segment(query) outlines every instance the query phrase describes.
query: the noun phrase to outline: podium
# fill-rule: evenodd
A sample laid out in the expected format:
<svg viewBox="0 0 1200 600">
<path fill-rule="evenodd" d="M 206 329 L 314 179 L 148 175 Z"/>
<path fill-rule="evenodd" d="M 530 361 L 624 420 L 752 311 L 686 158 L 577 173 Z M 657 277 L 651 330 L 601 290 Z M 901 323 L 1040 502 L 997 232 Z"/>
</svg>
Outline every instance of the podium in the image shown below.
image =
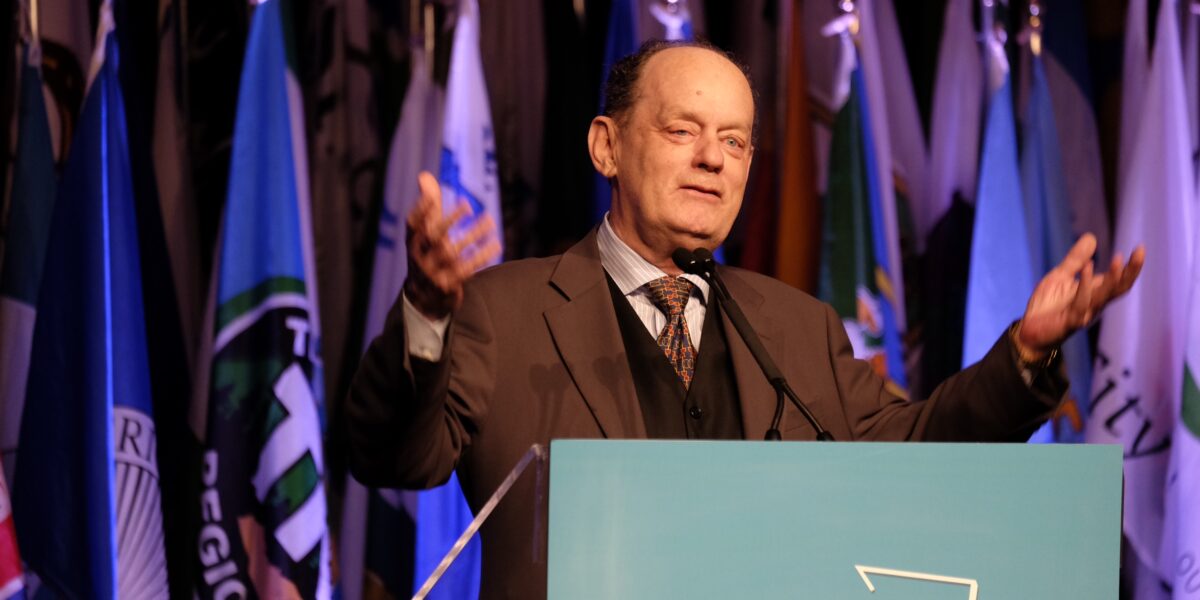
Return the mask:
<svg viewBox="0 0 1200 600">
<path fill-rule="evenodd" d="M 792 598 L 888 600 L 951 600 L 1116 599 L 1118 594 L 1122 470 L 1119 446 L 1084 445 L 634 441 L 559 441 L 551 443 L 547 562 L 549 599 L 671 599 Z"/>
</svg>

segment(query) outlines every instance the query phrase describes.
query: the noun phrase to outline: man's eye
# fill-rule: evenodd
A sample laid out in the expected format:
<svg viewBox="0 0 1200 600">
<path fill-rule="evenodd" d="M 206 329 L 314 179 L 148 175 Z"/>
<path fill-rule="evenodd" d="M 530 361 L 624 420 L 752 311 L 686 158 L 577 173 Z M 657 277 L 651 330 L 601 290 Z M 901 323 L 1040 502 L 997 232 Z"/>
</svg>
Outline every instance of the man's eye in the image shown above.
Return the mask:
<svg viewBox="0 0 1200 600">
<path fill-rule="evenodd" d="M 725 144 L 731 148 L 738 148 L 742 146 L 741 141 L 736 138 L 731 137 L 725 139 Z"/>
<path fill-rule="evenodd" d="M 690 132 L 686 130 L 683 129 L 673 130 L 672 133 L 673 135 L 682 136 L 690 135 Z"/>
</svg>

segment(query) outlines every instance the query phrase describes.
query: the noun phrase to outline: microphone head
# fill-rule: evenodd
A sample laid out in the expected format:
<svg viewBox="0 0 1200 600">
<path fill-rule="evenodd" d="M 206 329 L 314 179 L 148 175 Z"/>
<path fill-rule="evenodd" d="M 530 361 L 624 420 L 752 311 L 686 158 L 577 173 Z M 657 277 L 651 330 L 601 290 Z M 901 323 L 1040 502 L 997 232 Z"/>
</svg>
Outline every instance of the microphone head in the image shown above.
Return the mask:
<svg viewBox="0 0 1200 600">
<path fill-rule="evenodd" d="M 702 271 L 699 263 L 693 252 L 681 247 L 674 249 L 672 256 L 672 260 L 683 272 L 691 274 L 698 274 Z"/>
<path fill-rule="evenodd" d="M 711 271 L 715 269 L 715 260 L 711 251 L 706 248 L 701 247 L 695 249 L 692 254 L 693 254 L 701 269 L 708 271 Z"/>
</svg>

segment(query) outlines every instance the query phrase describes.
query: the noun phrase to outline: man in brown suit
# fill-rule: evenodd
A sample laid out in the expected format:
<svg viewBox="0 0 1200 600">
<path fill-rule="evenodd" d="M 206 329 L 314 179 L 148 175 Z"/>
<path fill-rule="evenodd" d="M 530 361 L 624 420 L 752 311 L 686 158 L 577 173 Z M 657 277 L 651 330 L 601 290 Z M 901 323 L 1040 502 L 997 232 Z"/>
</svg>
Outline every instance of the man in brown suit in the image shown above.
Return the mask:
<svg viewBox="0 0 1200 600">
<path fill-rule="evenodd" d="M 724 240 L 740 207 L 753 153 L 754 103 L 745 74 L 719 50 L 693 44 L 651 44 L 614 67 L 606 93 L 606 112 L 592 121 L 587 144 L 596 169 L 613 182 L 612 211 L 594 231 L 562 256 L 512 262 L 472 275 L 498 252 L 491 221 L 481 220 L 455 241 L 447 234 L 467 211 L 443 215 L 437 182 L 426 173 L 421 180 L 422 201 L 409 217 L 410 275 L 383 332 L 371 345 L 354 380 L 348 404 L 352 473 L 366 485 L 421 488 L 441 484 L 456 468 L 468 502 L 477 511 L 529 446 L 556 438 L 763 438 L 773 416 L 776 396 L 702 279 L 682 275 L 669 256 L 675 248 L 716 247 Z M 894 396 L 866 363 L 855 359 L 839 318 L 830 307 L 771 278 L 734 268 L 721 268 L 730 292 L 779 366 L 818 419 L 839 440 L 910 440 L 1017 441 L 1026 439 L 1053 409 L 1066 387 L 1053 364 L 1057 345 L 1134 282 L 1144 256 L 1139 248 L 1126 269 L 1116 257 L 1105 275 L 1092 275 L 1093 236 L 1087 235 L 1037 287 L 1023 316 L 981 361 L 946 381 L 926 401 L 910 402 Z M 536 598 L 545 596 L 545 498 L 526 475 L 483 526 L 483 598 Z M 781 429 L 785 440 L 813 440 L 814 429 L 789 405 Z"/>
</svg>

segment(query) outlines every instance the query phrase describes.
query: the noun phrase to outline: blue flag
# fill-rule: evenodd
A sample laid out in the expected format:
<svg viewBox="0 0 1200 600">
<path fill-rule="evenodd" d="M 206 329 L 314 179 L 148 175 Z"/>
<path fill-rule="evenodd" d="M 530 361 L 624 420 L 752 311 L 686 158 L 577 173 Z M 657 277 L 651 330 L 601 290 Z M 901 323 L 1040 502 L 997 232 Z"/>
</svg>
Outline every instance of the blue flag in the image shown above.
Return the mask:
<svg viewBox="0 0 1200 600">
<path fill-rule="evenodd" d="M 614 0 L 611 7 L 602 72 L 599 114 L 605 110 L 603 92 L 612 66 L 621 59 L 637 50 L 641 43 L 648 41 L 640 34 L 639 4 L 637 0 Z M 668 40 L 693 40 L 694 36 L 687 0 L 682 0 L 665 7 L 656 2 L 651 5 L 651 14 L 662 26 L 661 38 Z M 597 173 L 594 212 L 596 222 L 600 221 L 611 206 L 611 187 L 606 178 Z"/>
<path fill-rule="evenodd" d="M 470 206 L 472 215 L 466 226 L 485 215 L 490 215 L 502 232 L 498 174 L 489 101 L 479 49 L 480 15 L 476 0 L 464 0 L 460 3 L 446 91 L 439 175 L 445 212 L 450 212 L 463 201 Z M 446 484 L 420 493 L 417 502 L 416 546 L 414 591 L 420 588 L 473 518 L 454 473 Z M 480 541 L 473 539 L 433 590 L 429 597 L 446 599 L 475 598 L 479 594 L 481 561 Z"/>
<path fill-rule="evenodd" d="M 988 41 L 992 46 L 987 53 L 991 62 L 989 76 L 992 83 L 985 124 L 970 258 L 962 362 L 965 367 L 982 358 L 1011 323 L 1022 316 L 1035 282 L 1021 194 L 1010 80 L 1008 65 L 998 41 L 993 38 Z"/>
<path fill-rule="evenodd" d="M 49 589 L 63 596 L 105 599 L 120 597 L 167 597 L 167 586 L 143 309 L 137 227 L 125 129 L 124 105 L 118 79 L 117 50 L 108 3 L 103 5 L 94 64 L 99 67 L 86 98 L 54 208 L 39 299 L 20 442 L 22 458 L 14 480 L 14 515 L 23 558 Z"/>
<path fill-rule="evenodd" d="M 1070 220 L 1070 205 L 1058 136 L 1048 83 L 1041 55 L 1033 55 L 1030 62 L 1030 92 L 1023 123 L 1023 144 L 1020 168 L 1023 198 L 1031 245 L 1032 264 L 1035 275 L 1047 273 L 1066 255 L 1074 241 Z M 1062 351 L 1070 383 L 1068 397 L 1059 409 L 1055 418 L 1035 433 L 1031 441 L 1083 442 L 1092 374 L 1091 357 L 1086 330 L 1080 330 L 1065 341 Z"/>
<path fill-rule="evenodd" d="M 199 508 L 202 522 L 198 546 L 197 598 L 258 597 L 328 598 L 331 594 L 329 547 L 322 444 L 323 412 L 320 391 L 319 331 L 302 106 L 291 60 L 288 0 L 268 0 L 255 9 L 242 69 L 227 199 L 218 254 L 207 411 Z"/>
</svg>

